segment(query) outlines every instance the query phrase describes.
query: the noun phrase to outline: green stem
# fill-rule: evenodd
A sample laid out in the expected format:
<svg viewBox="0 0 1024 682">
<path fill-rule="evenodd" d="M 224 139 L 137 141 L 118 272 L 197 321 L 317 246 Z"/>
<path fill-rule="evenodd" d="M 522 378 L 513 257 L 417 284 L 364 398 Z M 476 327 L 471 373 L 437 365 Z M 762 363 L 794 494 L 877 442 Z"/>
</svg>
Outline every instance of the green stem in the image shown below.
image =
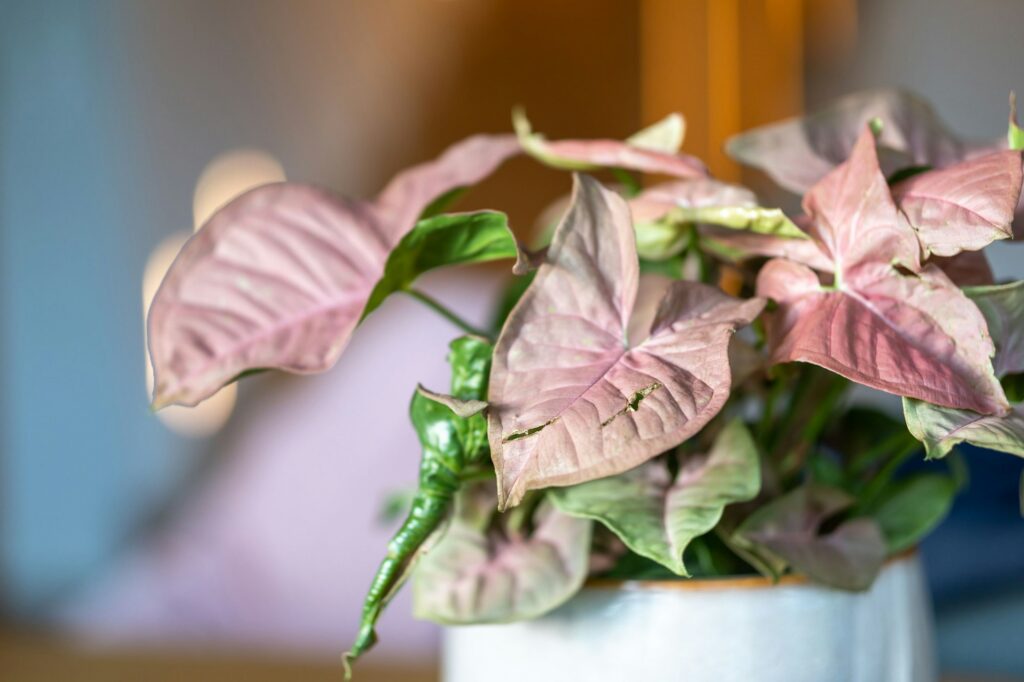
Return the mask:
<svg viewBox="0 0 1024 682">
<path fill-rule="evenodd" d="M 888 485 L 896 471 L 906 462 L 909 457 L 917 453 L 920 449 L 920 444 L 915 440 L 911 440 L 900 450 L 896 452 L 867 484 L 858 496 L 859 500 L 856 506 L 856 511 L 869 510 Z"/>
<path fill-rule="evenodd" d="M 422 291 L 412 288 L 407 288 L 402 291 L 424 304 L 467 333 L 481 337 L 486 339 L 490 339 L 490 334 L 472 325 L 438 301 Z"/>
</svg>

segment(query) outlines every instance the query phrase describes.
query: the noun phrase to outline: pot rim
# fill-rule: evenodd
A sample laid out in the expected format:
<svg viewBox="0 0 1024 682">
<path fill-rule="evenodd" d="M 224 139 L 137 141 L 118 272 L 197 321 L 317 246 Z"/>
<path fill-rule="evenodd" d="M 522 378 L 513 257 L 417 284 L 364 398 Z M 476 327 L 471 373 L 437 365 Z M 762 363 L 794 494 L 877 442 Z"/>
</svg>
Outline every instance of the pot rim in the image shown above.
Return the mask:
<svg viewBox="0 0 1024 682">
<path fill-rule="evenodd" d="M 768 589 L 786 586 L 805 586 L 830 589 L 828 586 L 816 583 L 803 574 L 786 574 L 775 580 L 759 575 L 708 578 L 702 577 L 658 580 L 601 578 L 588 578 L 582 588 L 586 590 L 609 591 L 687 591 L 749 589 Z M 884 563 L 881 570 L 885 570 L 895 564 L 917 558 L 919 552 L 915 547 L 889 557 Z"/>
</svg>

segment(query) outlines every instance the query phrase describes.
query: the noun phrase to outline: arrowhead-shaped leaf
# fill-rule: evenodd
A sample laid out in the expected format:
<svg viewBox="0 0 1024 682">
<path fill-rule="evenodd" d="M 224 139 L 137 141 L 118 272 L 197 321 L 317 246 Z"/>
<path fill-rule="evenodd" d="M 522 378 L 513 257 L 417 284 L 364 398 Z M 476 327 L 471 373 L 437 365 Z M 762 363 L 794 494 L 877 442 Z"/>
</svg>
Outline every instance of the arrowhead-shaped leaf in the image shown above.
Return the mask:
<svg viewBox="0 0 1024 682">
<path fill-rule="evenodd" d="M 847 161 L 837 167 L 810 190 L 804 198 L 803 207 L 809 218 L 807 230 L 832 260 L 837 277 L 845 278 L 850 271 L 865 263 L 897 263 L 915 270 L 920 266 L 920 247 L 915 233 L 893 203 L 887 182 L 879 167 L 873 132 L 866 126 Z"/>
<path fill-rule="evenodd" d="M 904 399 L 904 412 L 909 432 L 924 443 L 928 458 L 943 457 L 956 445 L 963 442 L 1024 457 L 1024 407 L 1017 405 L 1008 414 L 986 415 L 975 411 L 942 407 L 918 400 Z M 1024 317 L 1024 281 L 1005 285 L 966 289 L 967 295 L 975 302 L 983 315 L 996 347 L 994 365 L 996 374 L 1001 377 L 1024 371 L 1024 329 L 1020 326 Z"/>
<path fill-rule="evenodd" d="M 617 535 L 634 552 L 658 562 L 680 575 L 689 575 L 682 559 L 686 548 L 693 539 L 715 529 L 726 505 L 753 499 L 760 489 L 760 472 L 757 448 L 742 421 L 736 420 L 725 426 L 708 455 L 699 455 L 684 463 L 675 481 L 670 479 L 666 467 L 659 463 L 648 463 L 623 474 L 552 491 L 551 498 L 560 510 L 571 515 L 600 521 Z"/>
<path fill-rule="evenodd" d="M 886 557 L 886 543 L 878 525 L 870 519 L 858 518 L 846 521 L 830 532 L 821 533 L 822 524 L 853 504 L 853 498 L 840 490 L 816 484 L 808 484 L 797 489 L 756 510 L 736 531 L 736 536 L 760 551 L 785 561 L 794 569 L 822 583 L 845 589 L 862 590 L 870 586 Z"/>
<path fill-rule="evenodd" d="M 689 282 L 676 282 L 665 296 L 647 339 L 631 348 L 625 335 L 635 304 L 639 266 L 629 211 L 625 201 L 588 177 L 577 177 L 573 205 L 555 233 L 546 261 L 506 322 L 496 346 L 489 393 L 489 426 L 492 455 L 498 477 L 500 507 L 514 506 L 528 490 L 556 485 L 567 485 L 621 473 L 682 442 L 706 424 L 720 409 L 729 394 L 730 374 L 727 351 L 732 332 L 758 315 L 764 303 L 759 298 L 740 302 L 713 288 Z"/>
<path fill-rule="evenodd" d="M 565 515 L 545 503 L 537 510 L 534 529 L 530 537 L 510 539 L 502 536 L 489 535 L 485 520 L 489 515 L 465 509 L 471 503 L 465 494 L 459 498 L 460 509 L 444 537 L 420 563 L 414 575 L 414 615 L 445 624 L 501 623 L 539 617 L 563 603 L 577 592 L 586 578 L 590 548 L 591 521 Z M 484 506 L 481 511 L 493 511 L 493 506 Z"/>
<path fill-rule="evenodd" d="M 941 169 L 918 174 L 897 184 L 892 191 L 894 199 L 915 230 L 926 253 L 950 257 L 963 250 L 973 251 L 983 248 L 994 240 L 1012 237 L 1012 224 L 1020 193 L 1022 179 L 1020 151 L 1004 151 L 984 155 Z"/>
<path fill-rule="evenodd" d="M 542 135 L 533 131 L 530 123 L 521 109 L 513 112 L 513 122 L 523 150 L 543 163 L 556 168 L 579 171 L 590 171 L 602 168 L 613 168 L 643 172 L 664 174 L 676 177 L 697 178 L 707 176 L 707 171 L 703 163 L 696 158 L 677 151 L 682 139 L 681 117 L 674 115 L 624 141 L 606 139 L 549 141 Z"/>
<path fill-rule="evenodd" d="M 989 362 L 994 350 L 980 312 L 945 275 L 933 265 L 920 269 L 918 245 L 914 232 L 894 206 L 878 166 L 870 131 L 865 130 L 851 157 L 811 190 L 803 203 L 812 220 L 808 229 L 833 263 L 834 283 L 825 286 L 808 267 L 784 260 L 770 261 L 758 275 L 758 293 L 781 304 L 769 323 L 771 354 L 774 362 L 801 361 L 817 364 L 860 383 L 903 396 L 915 397 L 938 404 L 990 413 L 1004 413 L 1008 405 Z M 909 275 L 893 265 L 897 262 L 910 270 Z"/>
<path fill-rule="evenodd" d="M 727 145 L 728 153 L 740 162 L 762 169 L 784 188 L 802 194 L 819 181 L 835 167 L 847 159 L 865 125 L 877 117 L 883 124 L 879 141 L 884 173 L 888 175 L 903 168 L 918 166 L 943 167 L 962 160 L 969 146 L 955 137 L 938 117 L 928 102 L 911 93 L 897 90 L 873 90 L 851 95 L 838 100 L 829 107 L 805 117 L 791 119 L 752 130 L 731 139 Z"/>
<path fill-rule="evenodd" d="M 302 373 L 320 372 L 335 364 L 384 272 L 389 253 L 411 228 L 430 201 L 457 188 L 477 182 L 519 149 L 511 136 L 477 136 L 454 146 L 436 161 L 410 169 L 391 182 L 375 204 L 343 199 L 321 189 L 295 184 L 268 185 L 246 193 L 225 206 L 187 243 L 167 274 L 150 308 L 148 337 L 155 375 L 154 407 L 172 404 L 194 405 L 242 373 L 255 368 L 275 368 Z M 409 277 L 408 259 L 395 264 L 395 282 Z M 484 231 L 492 236 L 496 229 L 491 220 Z M 431 224 L 426 231 L 433 235 L 438 224 Z"/>
</svg>

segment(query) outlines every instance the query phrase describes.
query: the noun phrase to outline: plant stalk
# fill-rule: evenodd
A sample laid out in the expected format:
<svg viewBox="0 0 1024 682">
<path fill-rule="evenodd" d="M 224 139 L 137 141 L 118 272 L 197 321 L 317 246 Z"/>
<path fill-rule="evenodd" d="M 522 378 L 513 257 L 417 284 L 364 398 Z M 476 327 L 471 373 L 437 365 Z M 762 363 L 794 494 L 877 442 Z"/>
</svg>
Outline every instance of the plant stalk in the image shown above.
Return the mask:
<svg viewBox="0 0 1024 682">
<path fill-rule="evenodd" d="M 419 301 L 467 333 L 490 340 L 492 336 L 487 332 L 482 330 L 470 324 L 457 314 L 435 299 L 427 294 L 417 289 L 411 288 L 407 288 L 402 291 Z"/>
</svg>

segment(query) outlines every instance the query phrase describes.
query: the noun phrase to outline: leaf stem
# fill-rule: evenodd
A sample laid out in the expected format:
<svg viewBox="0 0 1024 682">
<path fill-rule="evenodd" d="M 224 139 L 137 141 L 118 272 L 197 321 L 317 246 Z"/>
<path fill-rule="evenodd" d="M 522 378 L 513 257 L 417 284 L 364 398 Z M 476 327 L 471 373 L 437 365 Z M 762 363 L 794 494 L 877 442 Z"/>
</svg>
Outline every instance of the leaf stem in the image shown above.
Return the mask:
<svg viewBox="0 0 1024 682">
<path fill-rule="evenodd" d="M 864 487 L 858 495 L 859 500 L 856 506 L 856 511 L 871 509 L 891 481 L 897 470 L 912 456 L 920 451 L 920 443 L 911 438 L 901 449 L 895 451 L 884 465 Z"/>
<path fill-rule="evenodd" d="M 407 294 L 430 308 L 453 324 L 469 334 L 475 335 L 487 339 L 491 338 L 490 334 L 472 325 L 437 300 L 422 291 L 410 287 L 402 290 Z"/>
</svg>

